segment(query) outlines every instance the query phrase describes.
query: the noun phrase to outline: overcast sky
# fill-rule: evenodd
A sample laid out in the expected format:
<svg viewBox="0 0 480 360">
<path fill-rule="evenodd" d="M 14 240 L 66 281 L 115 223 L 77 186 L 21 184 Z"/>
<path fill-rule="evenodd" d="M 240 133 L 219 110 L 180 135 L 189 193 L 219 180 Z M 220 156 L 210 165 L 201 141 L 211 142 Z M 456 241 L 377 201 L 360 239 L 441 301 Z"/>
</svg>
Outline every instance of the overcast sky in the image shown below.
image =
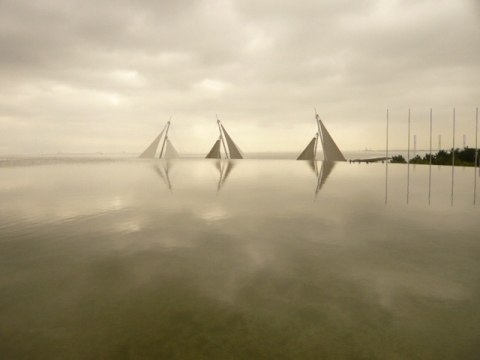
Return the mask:
<svg viewBox="0 0 480 360">
<path fill-rule="evenodd" d="M 462 146 L 463 134 L 467 134 L 467 145 L 475 146 L 475 108 L 480 105 L 480 0 L 278 0 L 190 0 L 176 1 L 154 0 L 0 0 L 0 154 L 75 152 L 142 152 L 172 116 L 172 141 L 180 152 L 206 153 L 218 135 L 215 120 L 216 113 L 243 151 L 300 151 L 315 134 L 314 107 L 342 150 L 385 148 L 386 109 L 390 109 L 390 148 L 407 148 L 407 113 L 411 107 L 412 138 L 417 135 L 419 148 L 429 148 L 429 109 L 433 107 L 434 149 L 441 133 L 443 147 L 451 147 L 453 107 L 456 107 L 456 144 Z"/>
</svg>

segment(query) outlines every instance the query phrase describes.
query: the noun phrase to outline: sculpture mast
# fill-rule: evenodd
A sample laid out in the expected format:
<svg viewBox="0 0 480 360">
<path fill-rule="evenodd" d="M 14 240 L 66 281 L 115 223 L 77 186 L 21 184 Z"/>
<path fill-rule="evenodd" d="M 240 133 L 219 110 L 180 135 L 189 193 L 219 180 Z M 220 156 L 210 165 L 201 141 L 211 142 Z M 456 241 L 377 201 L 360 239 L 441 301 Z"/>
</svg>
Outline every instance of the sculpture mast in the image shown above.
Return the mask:
<svg viewBox="0 0 480 360">
<path fill-rule="evenodd" d="M 322 148 L 324 155 L 325 160 L 329 160 L 326 157 L 325 151 L 325 147 L 324 143 L 323 134 L 321 129 L 320 120 L 321 122 L 320 118 L 315 109 L 315 116 L 317 123 L 318 128 L 317 137 L 317 144 L 319 136 L 322 144 Z M 316 145 L 314 155 L 316 160 L 316 155 L 317 145 Z"/>
<path fill-rule="evenodd" d="M 169 121 L 168 121 L 165 135 L 161 150 L 159 157 L 159 158 L 163 158 L 162 157 L 164 150 L 166 142 L 168 139 L 168 133 L 170 125 L 171 118 L 171 116 Z"/>
<path fill-rule="evenodd" d="M 226 158 L 229 159 L 229 157 L 225 143 L 222 132 L 220 120 L 219 120 L 217 115 L 216 114 L 217 120 L 217 124 L 219 128 L 221 144 L 222 142 L 224 149 Z"/>
</svg>

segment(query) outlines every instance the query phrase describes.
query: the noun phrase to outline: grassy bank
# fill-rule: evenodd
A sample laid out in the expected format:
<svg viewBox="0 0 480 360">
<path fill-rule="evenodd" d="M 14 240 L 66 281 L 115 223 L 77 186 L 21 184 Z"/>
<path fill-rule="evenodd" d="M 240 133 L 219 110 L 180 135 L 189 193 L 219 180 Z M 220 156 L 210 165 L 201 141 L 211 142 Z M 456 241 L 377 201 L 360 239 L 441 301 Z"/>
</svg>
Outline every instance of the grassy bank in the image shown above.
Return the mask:
<svg viewBox="0 0 480 360">
<path fill-rule="evenodd" d="M 409 160 L 411 164 L 430 164 L 430 156 L 432 165 L 452 165 L 452 154 L 453 156 L 455 166 L 475 166 L 475 149 L 473 148 L 465 147 L 463 150 L 459 149 L 441 150 L 434 154 L 426 153 L 423 159 L 419 154 Z M 391 163 L 407 163 L 406 159 L 401 155 L 392 157 Z M 480 150 L 477 150 L 477 163 L 480 158 Z"/>
</svg>

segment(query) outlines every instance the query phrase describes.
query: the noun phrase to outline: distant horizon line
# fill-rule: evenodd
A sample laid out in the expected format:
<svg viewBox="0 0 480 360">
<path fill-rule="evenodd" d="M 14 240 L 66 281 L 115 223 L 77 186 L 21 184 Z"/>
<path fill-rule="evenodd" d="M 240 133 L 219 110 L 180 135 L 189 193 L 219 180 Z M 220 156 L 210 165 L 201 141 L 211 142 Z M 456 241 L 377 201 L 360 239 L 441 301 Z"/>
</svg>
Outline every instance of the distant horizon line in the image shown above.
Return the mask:
<svg viewBox="0 0 480 360">
<path fill-rule="evenodd" d="M 90 152 L 70 152 L 59 151 L 55 152 L 41 152 L 29 153 L 8 153 L 0 154 L 1 157 L 10 156 L 20 156 L 43 155 L 49 155 L 53 156 L 58 155 L 119 155 L 125 154 L 138 155 L 138 152 L 104 152 L 100 151 Z M 276 154 L 295 154 L 299 151 L 279 151 L 269 150 L 267 151 L 243 151 L 243 153 L 248 154 L 265 154 L 269 153 Z M 394 151 L 406 152 L 410 151 L 411 153 L 415 152 L 428 151 L 437 152 L 441 150 L 452 150 L 451 146 L 450 148 L 434 149 L 415 149 L 417 150 L 409 149 L 388 149 L 388 152 L 396 152 Z M 386 152 L 386 149 L 372 149 L 364 150 L 358 149 L 356 150 L 342 150 L 345 152 Z M 204 152 L 187 152 L 183 155 L 204 155 Z M 318 149 L 319 154 L 324 152 L 320 149 Z M 471 147 L 465 146 L 469 148 Z M 473 149 L 476 147 L 472 147 Z"/>
</svg>

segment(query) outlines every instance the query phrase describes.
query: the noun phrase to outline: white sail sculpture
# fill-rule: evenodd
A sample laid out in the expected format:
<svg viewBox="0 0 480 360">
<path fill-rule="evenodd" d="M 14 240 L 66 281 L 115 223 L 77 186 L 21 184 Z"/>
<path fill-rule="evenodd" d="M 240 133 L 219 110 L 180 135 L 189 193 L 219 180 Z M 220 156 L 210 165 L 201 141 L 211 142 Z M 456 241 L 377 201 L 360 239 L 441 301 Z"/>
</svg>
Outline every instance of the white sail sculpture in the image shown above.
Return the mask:
<svg viewBox="0 0 480 360">
<path fill-rule="evenodd" d="M 318 139 L 320 138 L 322 145 L 324 157 L 324 161 L 346 161 L 346 159 L 341 152 L 331 136 L 325 127 L 318 114 L 315 114 L 316 119 L 318 127 L 318 131 L 316 135 L 310 142 L 296 160 L 316 160 L 316 152 L 318 143 Z"/>
<path fill-rule="evenodd" d="M 154 158 L 160 141 L 162 136 L 165 131 L 165 127 L 155 139 L 146 149 L 139 157 L 140 158 Z"/>
<path fill-rule="evenodd" d="M 210 151 L 207 155 L 206 158 L 219 159 L 221 159 L 221 153 L 220 149 L 221 143 L 220 137 L 215 143 L 211 150 Z"/>
<path fill-rule="evenodd" d="M 222 159 L 221 148 L 223 144 L 224 154 L 225 152 L 225 158 L 230 159 L 243 159 L 243 156 L 240 150 L 226 131 L 224 127 L 221 123 L 217 117 L 217 122 L 219 129 L 220 134 L 219 138 L 215 143 L 205 158 L 214 159 Z M 226 150 L 228 146 L 228 151 Z"/>
<path fill-rule="evenodd" d="M 296 160 L 314 160 L 315 158 L 316 148 L 318 137 L 318 132 L 316 136 L 316 137 L 313 138 L 304 150 L 299 156 Z"/>
<path fill-rule="evenodd" d="M 180 157 L 178 153 L 173 146 L 168 137 L 168 133 L 170 126 L 170 122 L 169 120 L 165 127 L 150 145 L 146 149 L 138 158 L 155 158 L 160 141 L 164 133 L 165 133 L 159 157 L 160 158 L 172 159 Z"/>
<path fill-rule="evenodd" d="M 178 158 L 180 157 L 178 153 L 173 146 L 169 139 L 167 137 L 166 142 L 166 148 L 164 156 L 164 158 L 169 159 L 173 159 Z"/>
</svg>

